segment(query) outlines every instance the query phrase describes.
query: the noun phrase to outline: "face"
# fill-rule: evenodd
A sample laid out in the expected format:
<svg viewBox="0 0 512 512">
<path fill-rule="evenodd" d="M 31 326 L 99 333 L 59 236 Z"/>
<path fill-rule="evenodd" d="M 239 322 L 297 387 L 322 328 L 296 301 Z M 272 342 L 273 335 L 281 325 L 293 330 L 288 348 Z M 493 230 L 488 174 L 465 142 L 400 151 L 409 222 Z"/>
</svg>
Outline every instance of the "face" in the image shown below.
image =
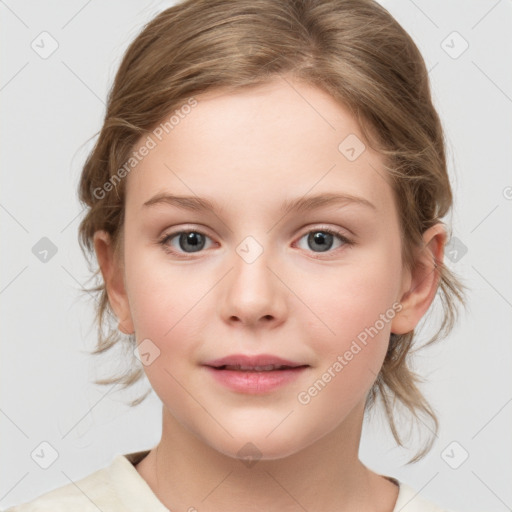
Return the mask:
<svg viewBox="0 0 512 512">
<path fill-rule="evenodd" d="M 281 79 L 229 95 L 218 90 L 196 97 L 197 105 L 160 139 L 151 135 L 156 144 L 127 177 L 123 286 L 109 294 L 127 333 L 134 329 L 141 353 L 146 353 L 145 373 L 168 413 L 182 426 L 219 452 L 233 456 L 248 442 L 252 442 L 266 459 L 283 457 L 299 451 L 347 423 L 356 410 L 360 410 L 385 358 L 390 332 L 399 332 L 399 300 L 410 282 L 402 266 L 399 222 L 391 187 L 384 177 L 381 156 L 362 145 L 362 134 L 348 110 L 316 87 Z M 204 364 L 234 354 L 275 356 L 305 367 L 260 377 L 260 388 L 246 387 L 258 375 L 242 376 L 242 388 L 231 388 L 218 372 Z M 326 194 L 360 199 L 310 203 L 309 208 L 290 208 L 291 202 Z M 163 195 L 190 196 L 193 200 L 167 201 L 153 199 Z M 277 375 L 287 375 L 281 385 L 265 387 Z M 199 208 L 198 197 L 211 202 L 215 207 Z M 144 136 L 138 148 L 148 141 Z"/>
</svg>

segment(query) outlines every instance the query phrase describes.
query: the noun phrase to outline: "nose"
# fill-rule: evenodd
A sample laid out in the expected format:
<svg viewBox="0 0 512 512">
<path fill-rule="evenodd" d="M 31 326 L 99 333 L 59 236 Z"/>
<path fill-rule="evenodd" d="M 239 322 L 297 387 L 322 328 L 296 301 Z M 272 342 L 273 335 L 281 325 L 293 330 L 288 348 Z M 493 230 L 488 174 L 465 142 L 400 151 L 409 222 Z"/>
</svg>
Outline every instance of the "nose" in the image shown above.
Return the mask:
<svg viewBox="0 0 512 512">
<path fill-rule="evenodd" d="M 255 247 L 249 244 L 249 251 L 243 250 L 248 247 L 241 244 L 231 260 L 231 270 L 223 281 L 221 297 L 219 303 L 220 316 L 227 323 L 238 323 L 247 327 L 256 327 L 261 324 L 274 328 L 281 324 L 285 319 L 287 311 L 286 295 L 290 293 L 284 283 L 285 279 L 279 275 L 280 266 L 269 250 L 260 250 L 255 253 Z"/>
</svg>

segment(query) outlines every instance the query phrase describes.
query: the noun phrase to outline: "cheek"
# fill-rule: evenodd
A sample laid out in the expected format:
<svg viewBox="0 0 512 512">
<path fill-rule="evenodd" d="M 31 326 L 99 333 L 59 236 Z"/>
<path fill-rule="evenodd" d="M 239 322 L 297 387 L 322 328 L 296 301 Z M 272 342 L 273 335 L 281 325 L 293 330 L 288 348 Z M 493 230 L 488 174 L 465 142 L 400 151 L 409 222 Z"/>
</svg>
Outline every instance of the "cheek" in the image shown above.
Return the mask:
<svg viewBox="0 0 512 512">
<path fill-rule="evenodd" d="M 166 261 L 164 251 L 159 249 L 139 247 L 135 244 L 127 245 L 126 272 L 128 279 L 128 291 L 130 307 L 138 338 L 152 338 L 166 342 L 176 337 L 176 333 L 180 331 L 189 319 L 187 312 L 198 300 L 198 287 L 192 285 L 194 281 L 194 276 L 189 267 L 176 265 L 172 266 Z"/>
<path fill-rule="evenodd" d="M 309 289 L 308 297 L 318 318 L 309 313 L 309 319 L 305 328 L 308 333 L 308 342 L 317 356 L 317 362 L 314 374 L 308 383 L 309 387 L 301 390 L 301 395 L 297 397 L 298 402 L 311 418 L 323 417 L 322 428 L 333 428 L 343 420 L 346 414 L 362 401 L 371 388 L 380 370 L 386 354 L 391 326 L 395 311 L 392 307 L 393 301 L 393 288 L 390 284 L 391 275 L 385 272 L 384 266 L 379 268 L 375 267 L 371 272 L 364 272 L 351 267 L 339 273 L 339 279 L 326 279 L 324 290 L 328 289 L 330 293 L 320 293 L 319 288 Z"/>
<path fill-rule="evenodd" d="M 307 403 L 312 415 L 323 414 L 335 422 L 363 398 L 373 385 L 383 363 L 387 350 L 392 321 L 396 313 L 396 294 L 399 286 L 400 266 L 400 256 L 389 246 L 381 250 L 358 254 L 361 258 L 315 280 L 315 286 L 303 285 L 301 292 L 305 302 L 310 305 L 315 315 L 308 311 L 304 315 L 308 322 L 304 327 L 308 334 L 308 341 L 318 357 L 316 371 L 309 391 L 305 388 L 301 405 Z M 334 404 L 326 409 L 326 404 Z"/>
<path fill-rule="evenodd" d="M 201 312 L 200 291 L 189 286 L 188 277 L 179 271 L 169 272 L 164 266 L 146 265 L 134 259 L 130 285 L 130 302 L 137 341 L 141 348 L 139 352 L 144 362 L 144 346 L 149 347 L 150 359 L 143 367 L 151 386 L 159 398 L 176 417 L 180 417 L 183 411 L 193 410 L 194 404 L 190 403 L 190 397 L 183 389 L 182 385 L 186 383 L 186 389 L 195 396 L 197 391 L 193 382 L 188 380 L 188 375 L 193 364 L 200 337 L 200 324 L 194 320 Z"/>
<path fill-rule="evenodd" d="M 162 397 L 161 392 L 165 392 L 166 400 L 174 396 L 177 400 L 182 391 L 179 385 L 190 364 L 194 362 L 193 357 L 200 339 L 201 322 L 194 322 L 204 305 L 200 300 L 205 291 L 201 292 L 200 287 L 189 286 L 193 277 L 184 267 L 172 270 L 165 263 L 164 259 L 149 258 L 142 250 L 134 247 L 126 261 L 126 273 L 128 277 L 128 290 L 131 311 L 138 344 L 145 343 L 151 356 L 151 364 L 144 364 L 144 370 L 156 393 Z"/>
<path fill-rule="evenodd" d="M 315 278 L 314 286 L 305 281 L 301 287 L 301 297 L 305 305 L 309 306 L 305 312 L 309 329 L 314 329 L 315 333 L 314 340 L 330 345 L 337 350 L 342 348 L 353 339 L 364 339 L 364 333 L 369 329 L 375 334 L 372 327 L 376 326 L 378 331 L 383 331 L 387 340 L 390 328 L 390 321 L 394 315 L 393 305 L 396 301 L 396 296 L 398 288 L 399 270 L 397 263 L 385 258 L 371 261 L 361 258 L 359 262 L 333 270 Z"/>
</svg>

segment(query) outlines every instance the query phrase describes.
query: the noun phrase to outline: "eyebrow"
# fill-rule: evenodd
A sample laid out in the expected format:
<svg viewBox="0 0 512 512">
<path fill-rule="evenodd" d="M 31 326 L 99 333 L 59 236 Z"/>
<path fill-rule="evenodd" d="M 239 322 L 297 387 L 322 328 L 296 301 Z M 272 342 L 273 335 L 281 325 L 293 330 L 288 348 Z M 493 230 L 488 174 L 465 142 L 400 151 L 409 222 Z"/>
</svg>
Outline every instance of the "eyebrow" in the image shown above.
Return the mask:
<svg viewBox="0 0 512 512">
<path fill-rule="evenodd" d="M 281 205 L 281 213 L 292 211 L 299 213 L 334 205 L 343 206 L 349 204 L 364 206 L 372 209 L 376 211 L 376 207 L 367 199 L 349 194 L 343 194 L 325 193 L 323 194 L 313 195 L 286 201 Z M 202 211 L 209 210 L 218 214 L 220 210 L 215 203 L 205 198 L 201 198 L 197 196 L 179 196 L 166 193 L 159 193 L 154 196 L 144 203 L 143 207 L 149 207 L 161 204 L 168 204 L 185 210 L 194 211 Z"/>
</svg>

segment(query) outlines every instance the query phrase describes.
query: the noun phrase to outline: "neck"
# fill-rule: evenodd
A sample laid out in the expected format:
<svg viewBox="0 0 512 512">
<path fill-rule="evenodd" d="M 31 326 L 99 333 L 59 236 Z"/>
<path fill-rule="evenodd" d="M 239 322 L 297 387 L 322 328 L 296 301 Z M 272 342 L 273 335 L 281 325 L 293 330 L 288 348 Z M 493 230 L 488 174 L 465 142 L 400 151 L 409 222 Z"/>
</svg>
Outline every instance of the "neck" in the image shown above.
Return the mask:
<svg viewBox="0 0 512 512">
<path fill-rule="evenodd" d="M 331 512 L 373 511 L 392 512 L 399 489 L 390 481 L 366 468 L 358 458 L 358 454 L 363 415 L 363 408 L 358 408 L 334 431 L 292 455 L 280 459 L 243 461 L 221 453 L 193 434 L 174 418 L 164 407 L 162 437 L 160 442 L 136 468 L 162 503 L 170 510 L 199 510 L 203 512 L 259 511 L 282 512 L 299 510 Z"/>
</svg>

